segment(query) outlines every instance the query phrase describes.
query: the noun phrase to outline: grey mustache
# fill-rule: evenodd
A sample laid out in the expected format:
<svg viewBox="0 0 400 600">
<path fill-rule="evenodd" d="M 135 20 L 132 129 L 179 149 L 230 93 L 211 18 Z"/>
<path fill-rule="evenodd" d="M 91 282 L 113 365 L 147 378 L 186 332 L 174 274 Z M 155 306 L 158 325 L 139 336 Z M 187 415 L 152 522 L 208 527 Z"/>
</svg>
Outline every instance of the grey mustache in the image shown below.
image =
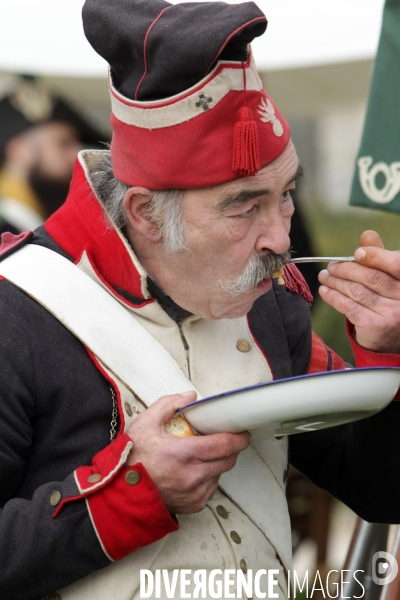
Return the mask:
<svg viewBox="0 0 400 600">
<path fill-rule="evenodd" d="M 233 296 L 244 293 L 255 287 L 260 282 L 264 279 L 270 278 L 273 273 L 289 262 L 291 256 L 289 251 L 281 254 L 271 254 L 263 256 L 256 255 L 249 260 L 244 270 L 236 279 L 225 282 L 221 282 L 222 288 Z"/>
<path fill-rule="evenodd" d="M 260 261 L 262 261 L 265 271 L 265 276 L 260 279 L 259 281 L 265 278 L 268 278 L 279 269 L 285 265 L 288 264 L 291 258 L 291 254 L 288 250 L 287 252 L 280 254 L 276 254 L 268 255 L 265 257 L 260 257 Z"/>
</svg>

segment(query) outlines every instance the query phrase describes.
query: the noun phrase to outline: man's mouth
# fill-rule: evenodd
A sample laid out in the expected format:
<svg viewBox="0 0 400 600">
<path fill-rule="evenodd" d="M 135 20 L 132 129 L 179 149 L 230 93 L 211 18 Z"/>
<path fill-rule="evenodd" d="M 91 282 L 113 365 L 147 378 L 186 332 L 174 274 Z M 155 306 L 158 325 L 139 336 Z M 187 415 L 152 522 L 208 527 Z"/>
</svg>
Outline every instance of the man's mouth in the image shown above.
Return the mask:
<svg viewBox="0 0 400 600">
<path fill-rule="evenodd" d="M 290 258 L 290 253 L 286 252 L 279 255 L 274 254 L 263 257 L 257 256 L 253 256 L 240 276 L 235 279 L 235 280 L 223 283 L 221 286 L 233 296 L 248 292 L 252 289 L 261 289 L 267 291 L 271 286 L 271 276 L 281 267 L 287 263 Z"/>
</svg>

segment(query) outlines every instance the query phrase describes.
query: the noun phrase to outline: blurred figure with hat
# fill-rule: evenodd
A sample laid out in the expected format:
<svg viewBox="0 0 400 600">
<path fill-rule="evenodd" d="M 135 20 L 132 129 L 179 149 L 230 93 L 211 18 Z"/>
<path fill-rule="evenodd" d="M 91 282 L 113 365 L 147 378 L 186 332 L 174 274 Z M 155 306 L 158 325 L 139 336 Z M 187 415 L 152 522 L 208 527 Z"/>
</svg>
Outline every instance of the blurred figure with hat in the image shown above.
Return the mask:
<svg viewBox="0 0 400 600">
<path fill-rule="evenodd" d="M 87 39 L 109 63 L 113 137 L 110 150 L 87 150 L 79 153 L 67 201 L 38 230 L 15 237 L 5 233 L 0 250 L 0 301 L 0 361 L 7 367 L 0 370 L 0 486 L 3 511 L 0 518 L 1 600 L 51 598 L 95 600 L 234 596 L 269 597 L 287 598 L 291 560 L 291 533 L 285 493 L 289 462 L 370 521 L 399 521 L 400 461 L 387 461 L 399 451 L 400 404 L 394 402 L 370 419 L 291 437 L 289 457 L 287 435 L 252 440 L 249 432 L 197 435 L 170 422 L 179 409 L 201 396 L 213 396 L 268 381 L 345 368 L 343 361 L 312 332 L 309 307 L 312 297 L 302 276 L 290 261 L 291 192 L 302 173 L 286 120 L 263 87 L 253 62 L 250 43 L 265 32 L 268 20 L 255 3 L 196 2 L 173 5 L 163 0 L 85 0 L 83 19 Z M 400 255 L 384 250 L 377 234 L 368 232 L 362 236 L 356 262 L 330 267 L 321 274 L 322 296 L 348 317 L 348 330 L 358 365 L 400 365 Z M 232 589 L 237 576 L 237 595 Z"/>
<path fill-rule="evenodd" d="M 24 76 L 14 87 L 12 92 L 0 100 L 0 234 L 6 231 L 16 233 L 32 230 L 41 225 L 64 201 L 67 195 L 73 168 L 77 153 L 84 147 L 98 147 L 103 136 L 63 100 L 55 96 L 29 76 Z"/>
</svg>

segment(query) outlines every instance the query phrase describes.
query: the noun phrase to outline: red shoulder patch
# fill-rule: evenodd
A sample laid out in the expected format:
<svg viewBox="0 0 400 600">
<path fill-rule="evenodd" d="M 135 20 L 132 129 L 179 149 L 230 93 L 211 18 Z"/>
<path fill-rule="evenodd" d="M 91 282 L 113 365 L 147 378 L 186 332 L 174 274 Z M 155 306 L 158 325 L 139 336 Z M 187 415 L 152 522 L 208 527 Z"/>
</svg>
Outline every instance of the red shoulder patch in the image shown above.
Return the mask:
<svg viewBox="0 0 400 600">
<path fill-rule="evenodd" d="M 285 287 L 290 291 L 300 294 L 308 303 L 311 307 L 313 301 L 313 297 L 311 293 L 308 285 L 304 277 L 299 270 L 295 264 L 287 264 L 284 269 L 284 273 L 283 277 L 285 282 Z"/>
<path fill-rule="evenodd" d="M 27 243 L 31 238 L 33 234 L 32 232 L 24 232 L 18 235 L 15 235 L 9 232 L 6 232 L 1 235 L 0 252 L 0 259 L 6 258 L 10 254 Z"/>
</svg>

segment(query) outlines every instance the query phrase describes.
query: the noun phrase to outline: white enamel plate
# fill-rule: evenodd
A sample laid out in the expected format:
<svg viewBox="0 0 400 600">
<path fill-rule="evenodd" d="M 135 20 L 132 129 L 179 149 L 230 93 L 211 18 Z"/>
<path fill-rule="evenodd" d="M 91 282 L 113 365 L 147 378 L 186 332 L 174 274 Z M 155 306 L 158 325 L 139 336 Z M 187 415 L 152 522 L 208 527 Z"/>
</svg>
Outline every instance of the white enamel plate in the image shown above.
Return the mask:
<svg viewBox="0 0 400 600">
<path fill-rule="evenodd" d="M 400 367 L 372 367 L 319 373 L 278 380 L 238 389 L 203 399 L 183 407 L 180 411 L 199 434 L 209 434 L 221 432 L 240 432 L 246 430 L 251 431 L 253 438 L 269 437 L 307 432 L 334 426 L 368 417 L 384 408 L 394 397 L 400 385 Z"/>
</svg>

